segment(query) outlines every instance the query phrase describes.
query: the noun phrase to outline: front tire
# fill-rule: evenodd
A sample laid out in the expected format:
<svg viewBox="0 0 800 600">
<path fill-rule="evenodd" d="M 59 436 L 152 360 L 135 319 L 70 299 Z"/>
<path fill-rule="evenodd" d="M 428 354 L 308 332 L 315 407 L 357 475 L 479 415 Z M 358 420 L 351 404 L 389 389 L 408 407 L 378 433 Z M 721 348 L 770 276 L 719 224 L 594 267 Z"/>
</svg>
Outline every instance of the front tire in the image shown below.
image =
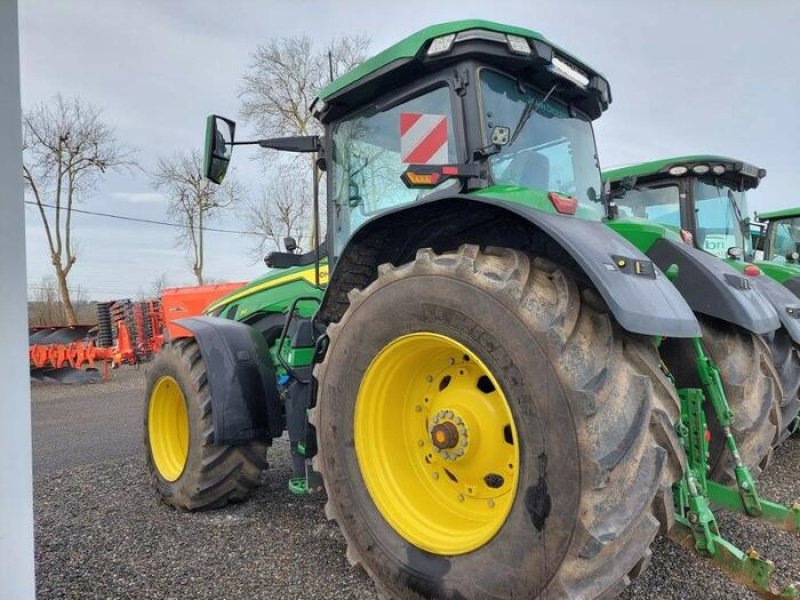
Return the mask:
<svg viewBox="0 0 800 600">
<path fill-rule="evenodd" d="M 682 475 L 683 458 L 672 428 L 680 415 L 674 389 L 659 369 L 659 359 L 651 340 L 621 331 L 593 289 L 580 290 L 573 274 L 551 263 L 511 249 L 465 247 L 437 256 L 429 249 L 419 251 L 415 261 L 397 268 L 381 266 L 378 279 L 363 291 L 350 292 L 350 306 L 340 322 L 328 328 L 330 343 L 324 363 L 317 368 L 320 402 L 311 417 L 319 436 L 318 464 L 328 491 L 327 515 L 338 522 L 347 541 L 349 562 L 363 565 L 383 594 L 395 597 L 475 598 L 479 597 L 588 598 L 613 597 L 647 566 L 653 536 L 672 525 L 671 485 Z M 437 425 L 461 417 L 465 427 L 454 448 L 469 434 L 465 454 L 448 457 L 437 444 Z M 474 419 L 474 413 L 485 410 L 495 415 Z"/>
<path fill-rule="evenodd" d="M 214 444 L 214 429 L 211 399 L 205 363 L 196 340 L 187 338 L 165 345 L 156 357 L 148 374 L 144 419 L 144 442 L 147 467 L 152 485 L 164 502 L 184 511 L 206 510 L 245 500 L 260 483 L 262 472 L 267 468 L 266 455 L 268 444 L 257 441 L 235 446 Z"/>
</svg>

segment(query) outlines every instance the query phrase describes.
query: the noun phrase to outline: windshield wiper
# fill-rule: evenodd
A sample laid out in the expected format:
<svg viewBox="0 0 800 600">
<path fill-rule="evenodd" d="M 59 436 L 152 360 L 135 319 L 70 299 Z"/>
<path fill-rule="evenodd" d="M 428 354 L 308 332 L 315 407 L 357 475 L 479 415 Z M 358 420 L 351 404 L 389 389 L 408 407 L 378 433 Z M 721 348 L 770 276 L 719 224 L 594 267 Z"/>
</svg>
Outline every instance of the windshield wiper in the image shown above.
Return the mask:
<svg viewBox="0 0 800 600">
<path fill-rule="evenodd" d="M 750 232 L 745 232 L 745 226 L 744 219 L 742 215 L 740 207 L 739 207 L 731 190 L 727 188 L 727 194 L 726 194 L 728 201 L 732 208 L 740 230 L 744 237 Z"/>
<path fill-rule="evenodd" d="M 544 97 L 540 101 L 536 102 L 535 98 L 531 97 L 526 103 L 522 113 L 515 127 L 507 145 L 509 147 L 515 142 L 531 115 L 536 112 L 549 98 L 556 90 L 559 84 L 554 84 Z"/>
</svg>

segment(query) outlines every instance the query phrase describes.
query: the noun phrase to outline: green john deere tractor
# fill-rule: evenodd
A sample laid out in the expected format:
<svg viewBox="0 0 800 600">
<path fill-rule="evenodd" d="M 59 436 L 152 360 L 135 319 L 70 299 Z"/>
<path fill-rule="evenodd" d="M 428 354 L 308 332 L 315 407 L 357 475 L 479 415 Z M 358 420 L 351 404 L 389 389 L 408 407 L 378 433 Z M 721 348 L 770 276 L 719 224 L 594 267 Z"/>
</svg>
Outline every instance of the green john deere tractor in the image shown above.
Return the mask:
<svg viewBox="0 0 800 600">
<path fill-rule="evenodd" d="M 291 489 L 296 492 L 327 491 L 326 515 L 337 521 L 347 542 L 349 562 L 363 566 L 383 596 L 453 598 L 612 598 L 646 567 L 655 534 L 670 531 L 768 597 L 794 597 L 796 589 L 770 590 L 771 563 L 722 539 L 709 503 L 772 521 L 793 531 L 800 527 L 800 510 L 762 500 L 730 429 L 731 413 L 718 372 L 699 341 L 700 327 L 691 307 L 665 273 L 639 249 L 602 223 L 612 204 L 601 183 L 592 125 L 612 101 L 604 76 L 532 30 L 475 20 L 435 25 L 410 36 L 324 87 L 312 107 L 325 135 L 236 141 L 234 122 L 214 115 L 207 121 L 206 176 L 221 182 L 235 145 L 249 143 L 283 151 L 311 153 L 327 179 L 327 237 L 306 254 L 272 253 L 266 261 L 275 271 L 212 306 L 208 316 L 181 320 L 187 336 L 171 340 L 150 370 L 145 413 L 146 454 L 153 482 L 164 501 L 187 511 L 244 499 L 257 483 L 269 443 L 287 432 L 295 461 Z M 707 403 L 732 459 L 736 485 L 730 488 L 709 478 Z M 726 300 L 762 327 L 778 329 L 776 310 L 756 291 L 731 283 Z M 666 340 L 687 340 L 674 365 L 695 367 L 697 385 L 678 389 L 658 349 Z M 320 214 L 315 186 L 315 219 Z"/>
<path fill-rule="evenodd" d="M 670 260 L 653 256 L 659 250 L 651 245 L 658 236 L 682 241 L 719 259 L 746 277 L 747 282 L 772 302 L 781 320 L 781 327 L 773 331 L 760 330 L 726 314 L 724 304 L 706 290 L 700 290 L 690 277 L 682 286 L 680 278 L 675 283 L 698 314 L 704 329 L 704 342 L 722 372 L 728 399 L 739 418 L 734 426 L 737 437 L 746 447 L 746 440 L 763 440 L 753 450 L 752 461 L 759 460 L 759 449 L 764 450 L 762 459 L 767 457 L 768 439 L 776 428 L 773 445 L 783 442 L 797 427 L 800 408 L 800 353 L 800 306 L 789 282 L 800 281 L 800 266 L 756 261 L 752 242 L 746 197 L 747 191 L 758 186 L 766 171 L 740 160 L 710 155 L 695 155 L 662 159 L 606 171 L 602 174 L 609 183 L 617 208 L 608 224 L 661 264 Z M 771 402 L 779 406 L 777 423 L 769 407 Z M 753 382 L 773 379 L 771 385 L 759 386 Z"/>
<path fill-rule="evenodd" d="M 757 263 L 762 271 L 791 290 L 796 295 L 800 297 L 800 208 L 790 208 L 764 213 L 756 213 L 753 225 L 759 228 L 754 240 L 756 248 L 756 254 L 762 255 Z"/>
</svg>

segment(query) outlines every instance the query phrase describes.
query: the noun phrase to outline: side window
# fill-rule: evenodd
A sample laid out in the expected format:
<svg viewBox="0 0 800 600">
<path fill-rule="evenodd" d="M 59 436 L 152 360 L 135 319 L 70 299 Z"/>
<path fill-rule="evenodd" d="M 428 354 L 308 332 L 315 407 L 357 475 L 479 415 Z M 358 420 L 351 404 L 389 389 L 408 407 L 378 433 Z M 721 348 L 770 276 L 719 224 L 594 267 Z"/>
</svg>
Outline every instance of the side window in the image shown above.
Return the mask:
<svg viewBox="0 0 800 600">
<path fill-rule="evenodd" d="M 407 188 L 399 178 L 410 164 L 444 164 L 457 162 L 456 143 L 449 87 L 440 87 L 381 112 L 371 108 L 363 110 L 337 124 L 333 130 L 333 156 L 332 189 L 335 253 L 337 254 L 354 230 L 363 222 L 386 210 L 415 201 L 430 192 Z"/>
<path fill-rule="evenodd" d="M 681 224 L 679 189 L 673 184 L 667 186 L 629 190 L 618 202 L 620 216 L 640 218 L 659 223 L 680 230 Z"/>
</svg>

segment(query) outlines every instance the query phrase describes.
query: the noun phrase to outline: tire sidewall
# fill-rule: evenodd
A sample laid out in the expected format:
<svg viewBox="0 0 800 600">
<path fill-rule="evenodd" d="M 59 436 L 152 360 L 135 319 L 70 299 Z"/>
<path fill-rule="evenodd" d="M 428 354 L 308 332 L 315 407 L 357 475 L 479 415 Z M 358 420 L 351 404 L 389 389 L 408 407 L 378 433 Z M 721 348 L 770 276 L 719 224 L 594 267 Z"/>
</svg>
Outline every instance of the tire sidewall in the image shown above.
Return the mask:
<svg viewBox="0 0 800 600">
<path fill-rule="evenodd" d="M 148 373 L 144 412 L 144 437 L 146 462 L 152 483 L 163 500 L 168 503 L 175 496 L 182 495 L 192 479 L 191 466 L 201 461 L 201 446 L 198 442 L 203 436 L 199 426 L 202 420 L 201 409 L 199 405 L 197 387 L 194 383 L 189 366 L 181 355 L 184 346 L 178 347 L 173 344 L 163 347 Z M 182 391 L 188 415 L 189 435 L 189 451 L 185 467 L 179 478 L 174 481 L 168 481 L 162 477 L 153 459 L 149 438 L 149 410 L 153 390 L 157 382 L 164 376 L 169 376 L 175 379 Z M 183 342 L 191 345 L 195 341 Z"/>
<path fill-rule="evenodd" d="M 326 472 L 326 484 L 344 529 L 358 548 L 370 550 L 361 559 L 376 578 L 393 588 L 389 593 L 400 594 L 410 589 L 422 596 L 445 597 L 461 594 L 474 597 L 501 592 L 510 597 L 538 595 L 558 570 L 573 537 L 581 495 L 581 469 L 579 445 L 571 399 L 562 386 L 549 353 L 547 331 L 534 331 L 515 314 L 513 304 L 462 280 L 433 274 L 402 278 L 379 288 L 346 314 L 347 322 L 328 350 L 326 367 L 320 394 L 320 437 Z M 485 363 L 504 392 L 515 420 L 520 454 L 518 485 L 510 514 L 494 538 L 473 552 L 453 557 L 439 556 L 420 550 L 404 540 L 385 521 L 369 495 L 358 464 L 353 435 L 354 411 L 360 383 L 375 354 L 395 338 L 422 330 L 445 335 L 465 345 Z M 540 476 L 546 484 L 551 508 L 540 528 L 534 524 L 534 506 L 541 507 Z"/>
</svg>

